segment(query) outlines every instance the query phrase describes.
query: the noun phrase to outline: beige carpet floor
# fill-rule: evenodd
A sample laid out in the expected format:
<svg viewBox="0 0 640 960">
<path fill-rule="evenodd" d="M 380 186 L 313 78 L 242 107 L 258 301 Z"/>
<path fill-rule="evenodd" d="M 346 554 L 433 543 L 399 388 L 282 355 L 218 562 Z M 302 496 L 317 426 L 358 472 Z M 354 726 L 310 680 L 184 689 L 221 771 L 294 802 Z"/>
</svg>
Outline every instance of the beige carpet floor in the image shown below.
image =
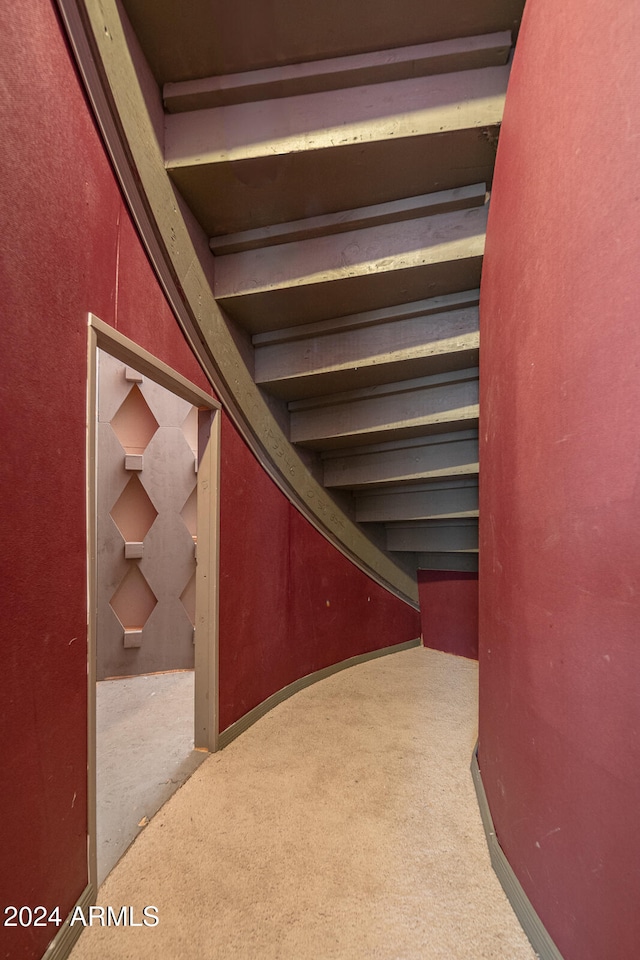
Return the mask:
<svg viewBox="0 0 640 960">
<path fill-rule="evenodd" d="M 112 907 L 133 906 L 138 923 L 144 906 L 157 906 L 158 926 L 86 928 L 72 954 L 73 960 L 335 960 L 533 960 L 535 955 L 492 872 L 469 769 L 477 722 L 477 663 L 417 647 L 346 670 L 305 690 L 271 712 L 222 752 L 207 759 L 146 827 L 100 889 L 99 904 Z"/>
</svg>

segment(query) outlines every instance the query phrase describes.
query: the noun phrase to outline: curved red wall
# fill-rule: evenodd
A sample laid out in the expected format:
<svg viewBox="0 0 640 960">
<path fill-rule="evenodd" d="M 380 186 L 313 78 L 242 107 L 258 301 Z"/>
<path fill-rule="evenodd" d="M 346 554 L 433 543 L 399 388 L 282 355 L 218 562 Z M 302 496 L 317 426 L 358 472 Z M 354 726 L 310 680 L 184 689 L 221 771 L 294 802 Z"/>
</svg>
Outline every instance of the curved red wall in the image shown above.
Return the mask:
<svg viewBox="0 0 640 960">
<path fill-rule="evenodd" d="M 30 0 L 0 7 L 0 61 L 3 78 L 0 192 L 4 218 L 0 281 L 2 302 L 0 403 L 3 495 L 0 505 L 3 544 L 0 719 L 3 781 L 0 815 L 0 905 L 58 906 L 64 918 L 87 885 L 87 787 L 85 446 L 86 442 L 87 313 L 91 311 L 203 388 L 210 389 L 162 294 L 129 218 L 83 96 L 51 1 Z M 343 557 L 294 510 L 225 421 L 223 435 L 221 578 L 221 700 L 224 726 L 292 679 L 352 655 L 419 635 L 418 613 L 382 590 Z M 0 928 L 0 954 L 18 960 L 40 958 L 56 928 Z"/>
<path fill-rule="evenodd" d="M 220 730 L 224 730 L 261 701 L 293 681 L 346 658 L 416 638 L 421 634 L 419 613 L 387 592 L 345 558 L 289 503 L 251 454 L 228 421 L 223 421 L 221 480 L 220 587 Z"/>
<path fill-rule="evenodd" d="M 480 766 L 500 843 L 525 890 L 566 960 L 636 960 L 640 944 L 640 441 L 640 7 L 638 1 L 528 0 L 508 92 L 490 211 L 481 300 Z"/>
<path fill-rule="evenodd" d="M 450 571 L 418 570 L 418 582 L 423 642 L 426 647 L 471 659 L 478 659 L 478 573 Z"/>
<path fill-rule="evenodd" d="M 129 219 L 83 97 L 52 4 L 33 0 L 21 5 L 4 5 L 0 13 L 0 56 L 3 78 L 0 192 L 4 218 L 0 281 L 3 319 L 0 325 L 3 497 L 0 507 L 4 549 L 2 592 L 2 694 L 0 701 L 3 783 L 0 822 L 0 905 L 59 906 L 64 918 L 87 884 L 86 532 L 85 528 L 87 312 L 93 312 L 207 390 L 208 384 L 166 304 Z M 14 959 L 40 957 L 56 927 L 0 929 L 0 954 Z"/>
</svg>

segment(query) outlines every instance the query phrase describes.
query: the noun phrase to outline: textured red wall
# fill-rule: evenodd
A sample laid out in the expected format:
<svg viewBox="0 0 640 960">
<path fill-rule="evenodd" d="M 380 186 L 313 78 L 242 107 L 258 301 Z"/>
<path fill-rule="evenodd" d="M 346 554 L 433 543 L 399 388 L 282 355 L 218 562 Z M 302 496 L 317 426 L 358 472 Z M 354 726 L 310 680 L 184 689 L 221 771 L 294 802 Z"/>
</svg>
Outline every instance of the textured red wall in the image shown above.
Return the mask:
<svg viewBox="0 0 640 960">
<path fill-rule="evenodd" d="M 227 421 L 223 421 L 222 450 L 220 562 L 220 730 L 224 729 L 275 692 L 300 677 L 347 658 L 420 636 L 419 613 L 384 590 L 333 548 L 283 496 Z"/>
<path fill-rule="evenodd" d="M 478 574 L 463 572 L 419 570 L 418 581 L 423 642 L 426 647 L 473 659 L 478 659 Z"/>
<path fill-rule="evenodd" d="M 81 92 L 50 0 L 0 6 L 0 62 L 2 66 L 0 189 L 4 221 L 0 278 L 2 304 L 0 401 L 3 496 L 0 505 L 5 564 L 0 584 L 3 623 L 0 635 L 3 691 L 0 703 L 2 788 L 0 803 L 0 904 L 59 906 L 64 917 L 86 886 L 86 569 L 85 486 L 87 312 L 93 312 L 207 390 L 207 382 L 169 310 L 131 224 Z M 304 521 L 267 477 L 226 422 L 223 436 L 221 669 L 223 714 L 227 724 L 284 684 L 325 664 L 419 634 L 417 614 L 368 580 Z M 41 956 L 55 928 L 0 928 L 0 956 L 29 960 Z"/>
<path fill-rule="evenodd" d="M 640 70 L 640 5 L 634 0 L 609 4 L 594 0 L 528 0 L 508 94 L 491 203 L 481 301 L 480 765 L 501 846 L 565 960 L 636 960 L 640 943 L 640 640 Z"/>
<path fill-rule="evenodd" d="M 2 526 L 4 542 L 1 713 L 3 789 L 0 822 L 0 904 L 60 906 L 63 917 L 86 886 L 86 642 L 85 425 L 87 314 L 91 310 L 205 388 L 207 383 L 170 313 L 133 230 L 78 85 L 52 5 L 46 0 L 0 7 L 0 60 L 3 76 L 0 198 L 4 216 L 0 284 L 2 302 L 0 407 L 2 420 Z M 0 929 L 0 956 L 39 958 L 56 928 Z"/>
</svg>

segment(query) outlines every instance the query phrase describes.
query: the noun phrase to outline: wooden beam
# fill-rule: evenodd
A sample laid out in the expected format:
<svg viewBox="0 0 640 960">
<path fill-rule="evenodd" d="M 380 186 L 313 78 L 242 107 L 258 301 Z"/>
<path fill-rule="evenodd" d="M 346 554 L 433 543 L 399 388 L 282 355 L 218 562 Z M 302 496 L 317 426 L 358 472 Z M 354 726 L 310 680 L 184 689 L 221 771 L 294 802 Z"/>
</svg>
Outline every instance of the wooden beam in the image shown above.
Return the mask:
<svg viewBox="0 0 640 960">
<path fill-rule="evenodd" d="M 487 196 L 486 184 L 482 183 L 373 205 L 285 223 L 280 223 L 224 236 L 211 238 L 210 247 L 216 256 L 287 243 L 374 226 L 484 205 Z"/>
<path fill-rule="evenodd" d="M 253 333 L 386 306 L 424 296 L 437 296 L 478 287 L 485 239 L 487 205 L 480 207 L 326 236 L 216 258 L 214 293 L 217 300 L 231 316 Z"/>
<path fill-rule="evenodd" d="M 165 108 L 168 114 L 312 93 L 436 74 L 506 64 L 511 47 L 511 31 L 495 33 L 377 51 L 349 56 L 292 64 L 244 72 L 164 84 L 163 92 Z"/>
<path fill-rule="evenodd" d="M 479 287 L 471 290 L 415 301 L 402 303 L 374 310 L 283 328 L 254 335 L 251 340 L 255 347 L 260 347 L 333 334 L 421 316 L 429 316 L 434 314 L 478 305 L 480 293 Z"/>
<path fill-rule="evenodd" d="M 438 520 L 422 522 L 386 524 L 387 549 L 391 551 L 426 552 L 478 552 L 478 529 L 477 520 L 469 519 L 459 519 L 457 520 Z"/>
<path fill-rule="evenodd" d="M 349 141 L 365 144 L 378 140 L 412 137 L 474 127 L 485 127 L 501 122 L 508 67 L 491 67 L 478 70 L 364 86 L 341 90 L 171 115 L 166 118 L 165 158 L 168 169 L 250 160 L 276 154 L 333 149 Z"/>
<path fill-rule="evenodd" d="M 442 433 L 466 426 L 476 426 L 478 416 L 478 368 L 470 368 L 465 370 L 446 373 L 318 398 L 290 402 L 290 439 L 294 443 L 319 449 L 327 449 L 380 442 L 393 438 L 423 436 L 430 433 Z"/>
<path fill-rule="evenodd" d="M 465 476 L 469 477 L 478 475 L 478 439 L 477 430 L 465 430 L 446 434 L 377 444 L 344 450 L 323 453 L 324 475 L 324 486 L 332 488 L 364 489 L 421 480 L 431 480 Z"/>
<path fill-rule="evenodd" d="M 165 164 L 171 176 L 210 237 L 396 200 L 398 182 L 409 197 L 490 180 L 495 157 L 495 141 L 503 110 L 510 66 L 506 65 L 285 98 L 220 107 L 166 116 L 165 132 Z"/>
<path fill-rule="evenodd" d="M 478 516 L 478 486 L 476 478 L 462 478 L 439 482 L 399 485 L 356 494 L 355 500 L 356 510 L 356 520 L 360 522 L 384 522 L 408 520 L 471 518 Z"/>
<path fill-rule="evenodd" d="M 479 333 L 478 306 L 417 316 L 366 327 L 347 328 L 342 331 L 308 338 L 255 347 L 255 381 L 274 394 L 289 400 L 341 391 L 353 387 L 362 387 L 419 377 L 475 365 L 478 361 Z"/>
<path fill-rule="evenodd" d="M 454 552 L 424 552 L 415 555 L 417 565 L 417 569 L 468 572 L 478 572 L 478 553 Z"/>
</svg>

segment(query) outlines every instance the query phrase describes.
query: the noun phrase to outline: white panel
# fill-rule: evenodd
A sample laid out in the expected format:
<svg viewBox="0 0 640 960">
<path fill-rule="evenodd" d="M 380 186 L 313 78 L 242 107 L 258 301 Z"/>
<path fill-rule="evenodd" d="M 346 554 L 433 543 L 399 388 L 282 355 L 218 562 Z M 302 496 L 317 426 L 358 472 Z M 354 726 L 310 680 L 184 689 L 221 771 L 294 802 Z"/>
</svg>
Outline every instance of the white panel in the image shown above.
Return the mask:
<svg viewBox="0 0 640 960">
<path fill-rule="evenodd" d="M 127 457 L 109 422 L 98 422 L 97 562 L 98 585 L 97 673 L 100 678 L 193 667 L 193 627 L 179 597 L 195 574 L 194 541 L 180 514 L 193 489 L 195 457 L 182 428 L 193 406 L 147 378 L 133 384 L 126 379 L 127 366 L 99 351 L 100 372 L 99 409 L 113 420 L 132 390 L 139 390 L 159 425 L 142 455 Z M 135 474 L 158 513 L 142 540 L 132 539 L 128 544 L 109 513 L 133 475 L 126 468 L 126 461 L 138 470 Z M 140 630 L 125 630 L 109 603 L 127 575 L 137 568 L 158 601 Z"/>
<path fill-rule="evenodd" d="M 173 394 L 147 377 L 139 388 L 160 426 L 174 426 L 181 425 L 192 407 L 190 403 Z"/>
<path fill-rule="evenodd" d="M 151 441 L 144 454 L 145 468 L 140 477 L 141 481 L 159 512 L 166 510 L 174 510 L 179 513 L 194 487 L 194 456 L 180 427 L 173 426 L 160 429 Z"/>
<path fill-rule="evenodd" d="M 98 420 L 102 422 L 110 422 L 126 397 L 132 385 L 125 377 L 126 366 L 119 360 L 99 350 L 98 355 L 99 359 L 98 366 Z"/>
</svg>

